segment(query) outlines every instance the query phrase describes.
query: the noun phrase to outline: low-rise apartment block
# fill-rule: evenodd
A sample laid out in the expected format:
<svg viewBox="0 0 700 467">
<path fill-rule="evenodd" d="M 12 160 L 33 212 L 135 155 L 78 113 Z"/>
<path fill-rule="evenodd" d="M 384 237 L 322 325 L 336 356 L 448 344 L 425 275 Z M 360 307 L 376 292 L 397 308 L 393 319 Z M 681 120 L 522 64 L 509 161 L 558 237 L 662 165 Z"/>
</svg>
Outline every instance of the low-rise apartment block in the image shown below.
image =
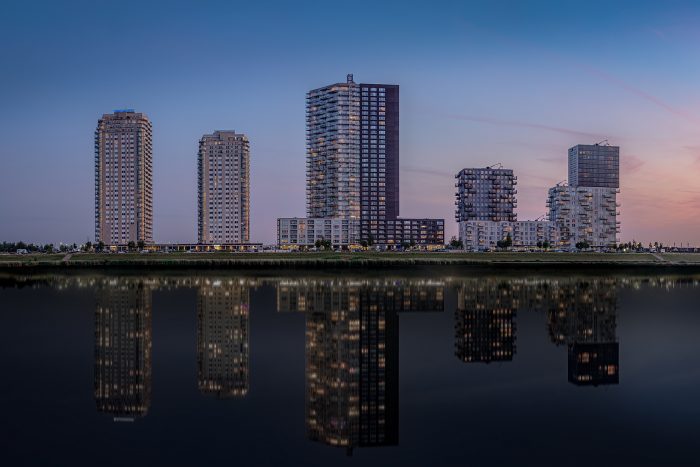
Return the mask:
<svg viewBox="0 0 700 467">
<path fill-rule="evenodd" d="M 512 222 L 504 221 L 500 222 L 488 221 L 464 221 L 459 223 L 459 238 L 463 241 L 463 246 L 466 251 L 482 251 L 496 248 L 499 241 L 505 240 L 510 236 L 513 249 L 530 249 L 540 247 L 544 244 L 548 244 L 552 249 L 559 244 L 559 230 L 554 222 L 548 221 L 516 221 Z"/>
<path fill-rule="evenodd" d="M 360 224 L 359 219 L 335 218 L 277 218 L 277 243 L 280 248 L 287 249 L 296 249 L 300 247 L 314 247 L 317 241 L 331 241 L 333 248 L 339 248 L 348 247 L 352 245 L 359 245 L 359 234 Z"/>
</svg>

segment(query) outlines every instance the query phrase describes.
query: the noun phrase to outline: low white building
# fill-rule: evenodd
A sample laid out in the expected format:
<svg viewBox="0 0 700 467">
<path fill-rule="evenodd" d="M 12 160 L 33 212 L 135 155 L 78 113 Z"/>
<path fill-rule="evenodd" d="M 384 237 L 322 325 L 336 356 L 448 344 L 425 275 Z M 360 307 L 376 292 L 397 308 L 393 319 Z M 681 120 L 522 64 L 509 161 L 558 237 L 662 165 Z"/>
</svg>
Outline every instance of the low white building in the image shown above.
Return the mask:
<svg viewBox="0 0 700 467">
<path fill-rule="evenodd" d="M 341 247 L 359 244 L 360 222 L 356 219 L 334 218 L 277 218 L 277 245 L 283 249 L 293 249 L 301 247 L 314 247 L 317 241 L 330 241 L 334 247 Z"/>
<path fill-rule="evenodd" d="M 463 244 L 464 249 L 468 251 L 481 251 L 496 248 L 499 241 L 505 240 L 510 236 L 512 242 L 511 249 L 527 249 L 536 248 L 540 245 L 547 243 L 550 248 L 555 248 L 559 243 L 559 230 L 554 222 L 546 221 L 461 221 L 459 225 L 459 237 Z"/>
</svg>

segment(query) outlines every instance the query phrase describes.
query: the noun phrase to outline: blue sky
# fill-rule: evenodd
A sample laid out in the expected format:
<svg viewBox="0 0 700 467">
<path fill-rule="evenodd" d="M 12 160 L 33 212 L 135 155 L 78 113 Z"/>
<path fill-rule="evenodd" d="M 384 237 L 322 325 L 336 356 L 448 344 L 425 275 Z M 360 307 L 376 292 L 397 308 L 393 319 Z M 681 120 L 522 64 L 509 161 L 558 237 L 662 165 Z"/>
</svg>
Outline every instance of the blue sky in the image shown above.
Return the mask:
<svg viewBox="0 0 700 467">
<path fill-rule="evenodd" d="M 445 217 L 448 237 L 457 233 L 453 218 L 453 175 L 461 168 L 503 163 L 518 174 L 519 219 L 544 215 L 546 188 L 566 178 L 566 151 L 571 145 L 607 140 L 622 147 L 622 240 L 700 243 L 700 3 L 676 1 L 556 2 L 475 1 L 447 2 L 203 2 L 185 1 L 155 2 L 41 2 L 5 0 L 0 18 L 0 163 L 0 240 L 23 240 L 39 242 L 82 241 L 93 236 L 93 135 L 98 116 L 123 107 L 147 113 L 154 127 L 154 236 L 157 241 L 193 241 L 196 237 L 196 152 L 200 135 L 222 128 L 248 133 L 251 143 L 252 187 L 252 241 L 274 242 L 277 216 L 304 216 L 304 97 L 307 90 L 343 80 L 352 72 L 356 81 L 398 83 L 401 87 L 401 215 Z"/>
</svg>

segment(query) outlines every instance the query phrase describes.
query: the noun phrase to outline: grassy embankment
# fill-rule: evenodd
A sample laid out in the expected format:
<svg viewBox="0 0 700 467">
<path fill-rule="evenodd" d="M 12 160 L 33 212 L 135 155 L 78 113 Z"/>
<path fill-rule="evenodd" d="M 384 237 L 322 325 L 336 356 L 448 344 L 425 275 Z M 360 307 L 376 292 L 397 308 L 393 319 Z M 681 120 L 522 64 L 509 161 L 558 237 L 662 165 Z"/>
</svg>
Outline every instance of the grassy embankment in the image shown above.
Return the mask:
<svg viewBox="0 0 700 467">
<path fill-rule="evenodd" d="M 682 254 L 666 253 L 662 254 L 636 253 L 615 254 L 611 253 L 517 253 L 505 252 L 483 253 L 427 253 L 423 252 L 385 253 L 374 252 L 344 253 L 323 252 L 313 253 L 236 253 L 218 252 L 214 253 L 193 253 L 105 254 L 79 253 L 71 255 L 68 260 L 63 261 L 64 255 L 0 255 L 0 268 L 6 269 L 42 267 L 80 268 L 89 267 L 261 267 L 354 267 L 428 265 L 549 265 L 652 266 L 691 266 L 700 267 L 700 254 Z"/>
</svg>

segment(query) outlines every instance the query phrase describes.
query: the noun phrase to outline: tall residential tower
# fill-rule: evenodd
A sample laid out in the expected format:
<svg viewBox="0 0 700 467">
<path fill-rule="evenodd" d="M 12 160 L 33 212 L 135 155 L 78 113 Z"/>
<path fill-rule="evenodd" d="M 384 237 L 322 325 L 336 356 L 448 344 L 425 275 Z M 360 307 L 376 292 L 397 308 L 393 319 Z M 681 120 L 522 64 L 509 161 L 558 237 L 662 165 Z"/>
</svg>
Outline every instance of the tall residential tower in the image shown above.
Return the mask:
<svg viewBox="0 0 700 467">
<path fill-rule="evenodd" d="M 548 196 L 549 220 L 554 222 L 560 230 L 560 245 L 566 249 L 574 249 L 577 244 L 588 244 L 591 248 L 598 249 L 614 248 L 617 243 L 617 234 L 619 230 L 617 195 L 619 191 L 619 147 L 604 144 L 578 145 L 570 148 L 568 153 L 569 177 L 568 184 L 559 184 L 549 190 Z"/>
<path fill-rule="evenodd" d="M 221 244 L 244 243 L 249 241 L 250 229 L 249 213 L 250 209 L 250 166 L 249 141 L 245 135 L 231 131 L 216 131 L 212 134 L 203 136 L 199 143 L 198 166 L 198 244 Z"/>
<path fill-rule="evenodd" d="M 307 216 L 313 218 L 343 218 L 360 220 L 360 162 L 359 158 L 360 136 L 360 90 L 358 85 L 353 82 L 352 75 L 348 75 L 347 83 L 338 83 L 309 91 L 306 96 L 307 184 Z"/>
<path fill-rule="evenodd" d="M 338 83 L 309 91 L 306 98 L 307 136 L 306 171 L 307 179 L 307 217 L 320 221 L 312 223 L 300 218 L 278 218 L 278 244 L 283 247 L 304 247 L 312 245 L 322 235 L 317 226 L 336 225 L 332 238 L 324 237 L 337 247 L 355 244 L 380 245 L 390 248 L 403 244 L 430 246 L 444 244 L 444 219 L 399 219 L 399 86 L 386 84 L 357 84 L 350 73 L 345 83 Z M 303 224 L 315 227 L 309 230 L 298 227 Z"/>
<path fill-rule="evenodd" d="M 104 114 L 98 123 L 95 133 L 95 241 L 111 245 L 125 245 L 131 242 L 153 243 L 152 226 L 153 218 L 152 151 L 152 126 L 146 115 L 129 110 L 118 110 L 111 114 Z"/>
</svg>

